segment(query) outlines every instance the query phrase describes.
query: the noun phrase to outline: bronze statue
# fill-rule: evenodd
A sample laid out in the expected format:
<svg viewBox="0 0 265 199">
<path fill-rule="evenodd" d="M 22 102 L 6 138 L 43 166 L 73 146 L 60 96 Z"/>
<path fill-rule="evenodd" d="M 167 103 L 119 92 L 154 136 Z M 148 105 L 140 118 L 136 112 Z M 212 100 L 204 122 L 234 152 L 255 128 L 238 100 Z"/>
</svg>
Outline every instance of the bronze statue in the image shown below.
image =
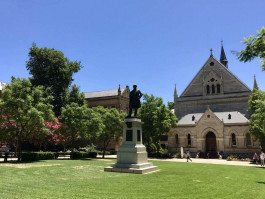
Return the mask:
<svg viewBox="0 0 265 199">
<path fill-rule="evenodd" d="M 141 104 L 140 99 L 142 96 L 142 94 L 140 90 L 137 90 L 137 85 L 133 85 L 133 89 L 130 93 L 129 109 L 129 113 L 127 117 L 125 118 L 131 118 L 132 110 L 133 108 L 134 110 L 134 117 L 138 116 L 137 115 L 137 109 L 141 107 Z"/>
</svg>

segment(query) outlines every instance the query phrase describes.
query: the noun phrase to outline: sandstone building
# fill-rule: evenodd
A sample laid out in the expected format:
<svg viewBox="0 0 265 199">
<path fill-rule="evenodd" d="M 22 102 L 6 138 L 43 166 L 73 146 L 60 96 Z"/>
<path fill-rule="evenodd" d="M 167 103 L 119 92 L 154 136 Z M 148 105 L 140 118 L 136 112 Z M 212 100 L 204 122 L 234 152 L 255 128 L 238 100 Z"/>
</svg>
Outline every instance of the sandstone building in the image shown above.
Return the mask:
<svg viewBox="0 0 265 199">
<path fill-rule="evenodd" d="M 226 58 L 224 50 L 222 45 L 220 60 L 217 60 L 212 54 L 212 50 L 210 56 L 206 62 L 180 96 L 178 96 L 176 86 L 174 91 L 175 113 L 179 120 L 176 128 L 172 128 L 168 134 L 168 147 L 170 152 L 175 152 L 179 151 L 181 147 L 194 153 L 198 152 L 216 154 L 220 152 L 226 155 L 233 153 L 250 154 L 259 150 L 259 142 L 249 133 L 248 120 L 249 116 L 247 110 L 249 97 L 252 93 L 251 89 L 235 76 L 228 68 L 228 62 Z M 257 87 L 256 81 L 254 78 L 254 86 Z"/>
<path fill-rule="evenodd" d="M 128 114 L 129 108 L 129 95 L 130 91 L 129 86 L 124 87 L 126 88 L 121 89 L 119 84 L 118 89 L 113 90 L 109 90 L 93 92 L 88 92 L 84 93 L 86 102 L 88 107 L 93 107 L 102 106 L 105 108 L 115 108 L 120 112 L 122 111 Z M 109 144 L 108 149 L 114 153 L 117 151 L 122 142 L 122 138 L 120 137 L 117 143 L 114 138 L 112 138 Z M 97 143 L 99 147 L 102 144 L 98 143 Z"/>
<path fill-rule="evenodd" d="M 87 102 L 88 107 L 91 107 L 102 106 L 106 108 L 115 108 L 119 111 L 123 111 L 127 113 L 128 113 L 129 107 L 129 95 L 130 91 L 128 86 L 124 87 L 126 88 L 121 89 L 119 84 L 119 88 L 114 90 L 109 90 L 93 92 L 86 92 L 84 93 L 86 102 Z"/>
</svg>

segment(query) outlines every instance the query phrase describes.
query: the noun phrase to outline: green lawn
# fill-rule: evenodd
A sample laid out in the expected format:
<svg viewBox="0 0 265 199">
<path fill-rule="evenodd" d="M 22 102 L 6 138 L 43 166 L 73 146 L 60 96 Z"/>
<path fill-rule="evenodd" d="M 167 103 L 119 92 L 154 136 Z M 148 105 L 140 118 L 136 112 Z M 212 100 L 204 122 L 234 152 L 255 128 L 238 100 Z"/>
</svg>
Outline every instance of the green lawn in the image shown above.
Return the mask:
<svg viewBox="0 0 265 199">
<path fill-rule="evenodd" d="M 98 160 L 54 160 L 31 163 L 20 164 L 0 163 L 0 168 L 1 178 L 0 185 L 1 189 L 0 194 L 0 199 L 13 199 L 17 198 L 22 199 L 63 199 L 111 198 L 115 199 L 120 198 L 133 198 L 137 199 L 146 198 L 162 199 L 177 198 L 189 198 L 208 199 L 212 198 L 239 199 L 253 199 L 265 199 L 265 169 L 256 167 L 231 166 L 203 164 L 183 163 L 153 161 L 154 165 L 159 166 L 160 171 L 155 173 L 142 175 L 121 173 L 104 172 L 102 169 L 114 160 Z"/>
</svg>

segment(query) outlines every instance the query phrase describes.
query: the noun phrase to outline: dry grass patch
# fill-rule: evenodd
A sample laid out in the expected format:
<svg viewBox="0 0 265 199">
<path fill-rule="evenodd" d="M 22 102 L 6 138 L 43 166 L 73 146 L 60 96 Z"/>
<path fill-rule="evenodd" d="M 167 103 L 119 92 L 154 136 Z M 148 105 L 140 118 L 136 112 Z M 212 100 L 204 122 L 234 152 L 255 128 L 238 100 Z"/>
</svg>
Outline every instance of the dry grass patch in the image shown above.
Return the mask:
<svg viewBox="0 0 265 199">
<path fill-rule="evenodd" d="M 98 159 L 96 160 L 103 161 L 114 161 L 111 159 Z"/>
<path fill-rule="evenodd" d="M 10 164 L 6 163 L 8 164 L 0 164 L 0 167 L 10 167 L 23 169 L 27 168 L 38 167 L 43 167 L 58 166 L 63 164 Z"/>
</svg>

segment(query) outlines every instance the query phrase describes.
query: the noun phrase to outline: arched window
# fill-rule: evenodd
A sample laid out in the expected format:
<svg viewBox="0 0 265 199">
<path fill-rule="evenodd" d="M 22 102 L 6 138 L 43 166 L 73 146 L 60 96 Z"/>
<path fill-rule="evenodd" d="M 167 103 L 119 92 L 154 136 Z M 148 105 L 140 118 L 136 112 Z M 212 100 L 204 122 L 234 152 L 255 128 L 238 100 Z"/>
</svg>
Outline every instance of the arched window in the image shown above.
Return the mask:
<svg viewBox="0 0 265 199">
<path fill-rule="evenodd" d="M 221 91 L 220 87 L 220 84 L 217 84 L 217 93 L 220 94 L 220 89 Z"/>
<path fill-rule="evenodd" d="M 187 136 L 188 142 L 189 147 L 191 144 L 191 135 L 189 133 Z"/>
<path fill-rule="evenodd" d="M 223 85 L 222 81 L 223 82 L 222 78 L 218 77 L 213 72 L 209 74 L 204 80 L 203 86 L 205 86 L 205 88 L 203 88 L 204 95 L 209 95 L 214 94 L 214 95 L 223 93 L 223 90 L 222 83 Z"/>
<path fill-rule="evenodd" d="M 179 142 L 178 138 L 178 134 L 175 135 L 175 140 L 176 146 L 178 146 L 178 142 Z"/>
<path fill-rule="evenodd" d="M 211 86 L 207 85 L 207 94 L 210 94 L 210 87 Z"/>
<path fill-rule="evenodd" d="M 236 146 L 236 136 L 233 132 L 231 136 L 232 138 L 232 146 Z"/>
<path fill-rule="evenodd" d="M 215 91 L 215 87 L 216 86 L 212 85 L 212 92 L 214 95 Z"/>
<path fill-rule="evenodd" d="M 246 144 L 247 146 L 251 146 L 251 138 L 250 133 L 247 133 L 246 136 Z"/>
</svg>

